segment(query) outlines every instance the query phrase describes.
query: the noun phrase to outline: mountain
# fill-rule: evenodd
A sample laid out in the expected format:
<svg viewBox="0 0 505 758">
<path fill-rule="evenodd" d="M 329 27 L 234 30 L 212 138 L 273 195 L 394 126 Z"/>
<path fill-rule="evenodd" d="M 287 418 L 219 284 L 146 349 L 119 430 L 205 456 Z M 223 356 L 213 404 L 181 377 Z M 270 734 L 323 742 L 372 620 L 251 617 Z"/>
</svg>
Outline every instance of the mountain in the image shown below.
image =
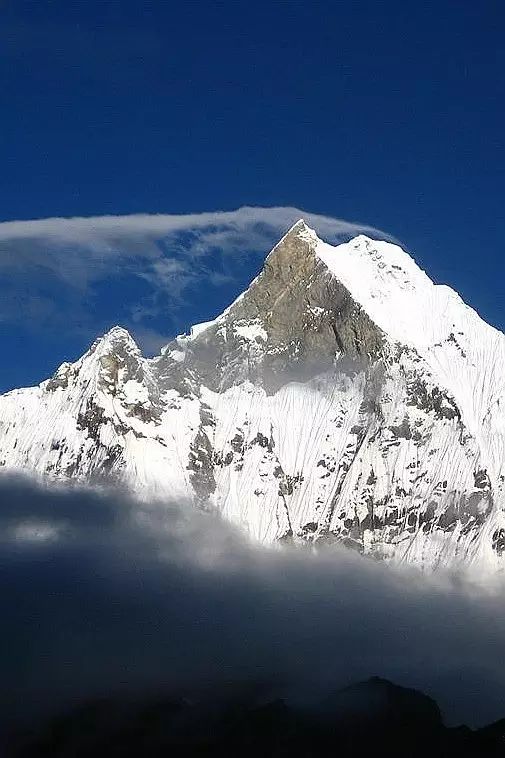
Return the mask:
<svg viewBox="0 0 505 758">
<path fill-rule="evenodd" d="M 192 701 L 158 696 L 142 700 L 109 698 L 87 702 L 41 724 L 33 731 L 11 735 L 4 754 L 13 758 L 36 758 L 51 756 L 78 758 L 105 756 L 109 758 L 184 756 L 225 756 L 229 755 L 316 758 L 338 755 L 342 758 L 375 755 L 410 757 L 467 758 L 502 755 L 505 730 L 505 719 L 475 731 L 464 726 L 449 728 L 444 725 L 438 705 L 429 697 L 418 691 L 398 686 L 384 679 L 374 677 L 336 692 L 331 700 L 308 707 L 296 707 L 284 700 L 268 698 L 252 686 L 223 694 L 213 691 L 211 703 L 203 697 Z"/>
<path fill-rule="evenodd" d="M 215 320 L 192 327 L 190 334 L 177 337 L 155 359 L 144 359 L 129 332 L 117 327 L 98 340 L 76 364 L 64 363 L 51 378 L 36 387 L 12 391 L 0 397 L 0 462 L 6 470 L 27 469 L 54 478 L 90 479 L 113 476 L 146 496 L 185 498 L 204 508 L 215 508 L 258 540 L 339 541 L 366 554 L 398 561 L 411 561 L 429 568 L 461 562 L 491 571 L 502 567 L 505 547 L 505 335 L 485 323 L 447 286 L 435 285 L 400 246 L 362 236 L 332 248 L 299 220 L 270 252 L 259 275 L 236 301 Z"/>
</svg>

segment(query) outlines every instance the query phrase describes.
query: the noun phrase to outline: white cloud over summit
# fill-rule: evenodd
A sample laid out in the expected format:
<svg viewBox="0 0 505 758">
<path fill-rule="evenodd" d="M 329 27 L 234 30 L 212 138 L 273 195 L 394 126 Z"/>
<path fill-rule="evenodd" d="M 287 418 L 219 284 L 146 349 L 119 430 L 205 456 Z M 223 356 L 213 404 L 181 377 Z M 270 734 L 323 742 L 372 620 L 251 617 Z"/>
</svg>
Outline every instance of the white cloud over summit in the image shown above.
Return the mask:
<svg viewBox="0 0 505 758">
<path fill-rule="evenodd" d="M 0 280 L 4 280 L 4 296 L 0 304 L 0 321 L 23 320 L 42 328 L 58 322 L 68 331 L 84 322 L 89 330 L 102 328 L 98 318 L 93 318 L 89 303 L 102 283 L 122 277 L 133 277 L 143 289 L 142 295 L 124 293 L 123 300 L 130 323 L 140 337 L 151 334 L 144 347 L 151 349 L 171 330 L 169 322 L 159 336 L 151 321 L 162 309 L 166 313 L 183 300 L 188 288 L 201 284 L 207 287 L 232 286 L 240 262 L 263 257 L 286 230 L 300 217 L 317 230 L 320 236 L 332 242 L 348 239 L 361 232 L 384 239 L 390 236 L 369 226 L 305 212 L 297 208 L 283 207 L 264 208 L 242 207 L 237 210 L 181 215 L 143 214 L 81 218 L 51 218 L 0 223 Z"/>
<path fill-rule="evenodd" d="M 11 221 L 0 223 L 0 243 L 28 241 L 62 247 L 73 245 L 89 250 L 90 257 L 121 254 L 119 245 L 123 243 L 142 244 L 155 241 L 175 233 L 193 232 L 195 237 L 189 249 L 193 255 L 204 254 L 209 246 L 218 246 L 231 253 L 244 234 L 254 232 L 251 242 L 261 245 L 272 233 L 281 233 L 298 219 L 302 217 L 324 237 L 334 239 L 352 236 L 361 232 L 381 237 L 389 236 L 373 227 L 358 223 L 310 213 L 291 207 L 243 207 L 236 210 L 177 215 L 163 214 L 136 214 L 125 216 L 101 216 L 95 217 L 51 218 L 35 220 Z M 132 249 L 128 253 L 151 257 L 155 251 L 147 249 L 143 252 Z"/>
</svg>

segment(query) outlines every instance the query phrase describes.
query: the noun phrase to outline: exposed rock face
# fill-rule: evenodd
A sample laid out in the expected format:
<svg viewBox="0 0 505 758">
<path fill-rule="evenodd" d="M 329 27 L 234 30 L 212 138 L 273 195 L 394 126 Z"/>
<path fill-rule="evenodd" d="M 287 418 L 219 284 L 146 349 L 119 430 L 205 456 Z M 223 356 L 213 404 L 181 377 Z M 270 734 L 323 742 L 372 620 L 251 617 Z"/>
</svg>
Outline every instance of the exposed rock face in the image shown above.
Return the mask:
<svg viewBox="0 0 505 758">
<path fill-rule="evenodd" d="M 435 286 L 399 247 L 360 237 L 336 249 L 324 244 L 300 221 L 269 254 L 262 271 L 249 287 L 217 320 L 194 328 L 189 336 L 177 337 L 157 359 L 145 360 L 128 333 L 116 327 L 75 364 L 64 364 L 50 380 L 35 388 L 15 391 L 0 398 L 0 462 L 7 468 L 25 467 L 56 477 L 113 476 L 148 494 L 180 496 L 223 513 L 260 540 L 338 541 L 365 553 L 432 566 L 462 560 L 495 569 L 501 566 L 504 551 L 505 395 L 501 379 L 505 365 L 505 336 L 485 324 L 448 288 Z"/>
<path fill-rule="evenodd" d="M 315 253 L 317 240 L 302 222 L 298 222 L 268 256 L 263 270 L 247 290 L 228 310 L 224 316 L 186 344 L 185 365 L 192 370 L 200 382 L 214 391 L 222 391 L 243 381 L 261 384 L 270 395 L 291 380 L 301 381 L 309 379 L 333 367 L 340 357 L 342 368 L 347 365 L 351 371 L 357 365 L 363 366 L 371 358 L 379 355 L 383 342 L 383 335 Z M 167 354 L 178 345 L 176 341 L 168 346 Z"/>
</svg>

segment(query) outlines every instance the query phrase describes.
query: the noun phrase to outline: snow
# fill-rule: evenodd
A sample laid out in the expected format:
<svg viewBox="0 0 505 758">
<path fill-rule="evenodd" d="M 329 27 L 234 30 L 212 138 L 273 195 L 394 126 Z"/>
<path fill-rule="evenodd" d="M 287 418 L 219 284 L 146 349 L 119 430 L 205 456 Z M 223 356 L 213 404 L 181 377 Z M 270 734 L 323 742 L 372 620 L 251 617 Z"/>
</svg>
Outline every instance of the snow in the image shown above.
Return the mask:
<svg viewBox="0 0 505 758">
<path fill-rule="evenodd" d="M 179 363 L 183 362 L 185 357 L 185 352 L 181 350 L 169 350 L 166 354 L 176 362 Z"/>
<path fill-rule="evenodd" d="M 416 264 L 411 257 L 395 244 L 373 240 L 361 234 L 348 243 L 333 247 L 317 239 L 316 254 L 347 289 L 360 305 L 391 339 L 421 349 L 445 339 L 461 317 L 467 318 L 460 310 L 467 308 L 457 294 L 447 286 L 436 286 Z M 304 233 L 312 238 L 313 232 Z"/>
<path fill-rule="evenodd" d="M 461 562 L 490 572 L 503 568 L 501 554 L 492 547 L 495 535 L 505 528 L 505 335 L 488 325 L 448 287 L 434 284 L 401 247 L 361 236 L 333 248 L 300 221 L 287 233 L 301 237 L 321 263 L 323 274 L 336 277 L 384 335 L 380 385 L 371 410 L 367 405 L 373 381 L 372 369 L 350 374 L 339 367 L 340 353 L 335 354 L 335 370 L 303 383 L 290 381 L 273 394 L 242 378 L 224 392 L 215 392 L 194 380 L 181 388 L 187 346 L 197 351 L 199 340 L 213 340 L 230 327 L 241 342 L 234 359 L 247 365 L 267 347 L 270 355 L 283 351 L 285 346 L 270 346 L 262 318 L 233 320 L 232 305 L 215 319 L 195 326 L 163 353 L 175 362 L 173 383 L 165 375 L 161 391 L 156 360 L 145 360 L 127 331 L 117 326 L 100 338 L 78 362 L 62 364 L 51 381 L 0 396 L 0 464 L 5 471 L 21 469 L 58 479 L 72 477 L 86 482 L 107 468 L 143 497 L 177 498 L 202 505 L 193 474 L 208 467 L 208 502 L 227 518 L 242 526 L 254 539 L 270 543 L 289 533 L 305 539 L 345 529 L 359 548 L 395 561 L 412 561 L 429 568 Z M 438 392 L 441 413 L 412 402 L 411 386 L 418 381 L 429 393 Z M 317 324 L 329 308 L 313 302 L 300 317 L 300 328 L 307 328 L 305 316 L 310 313 Z M 38 525 L 19 525 L 19 539 L 50 538 Z M 450 523 L 446 530 L 422 526 L 434 515 Z M 371 509 L 381 528 L 365 527 Z M 450 522 L 455 508 L 465 516 Z"/>
<path fill-rule="evenodd" d="M 211 321 L 203 322 L 192 326 L 190 331 L 190 335 L 191 339 L 195 339 L 201 335 L 205 331 L 211 327 L 215 323 L 212 319 Z"/>
<path fill-rule="evenodd" d="M 133 380 L 128 380 L 123 386 L 122 391 L 126 404 L 132 404 L 139 403 L 144 404 L 149 402 L 149 396 L 148 390 L 144 385 L 137 381 Z"/>
<path fill-rule="evenodd" d="M 246 340 L 251 341 L 258 340 L 266 342 L 267 340 L 267 334 L 259 319 L 247 321 L 243 320 L 234 325 L 234 331 L 236 335 Z"/>
<path fill-rule="evenodd" d="M 467 426 L 480 442 L 489 460 L 489 466 L 496 480 L 501 470 L 505 448 L 504 428 L 505 386 L 505 336 L 482 320 L 477 313 L 463 302 L 459 295 L 447 286 L 434 284 L 407 253 L 398 246 L 387 242 L 375 241 L 361 235 L 348 243 L 333 247 L 316 239 L 316 254 L 347 289 L 355 300 L 392 341 L 412 347 L 427 363 L 440 383 L 456 400 Z M 303 233 L 314 240 L 313 232 L 308 230 Z"/>
</svg>

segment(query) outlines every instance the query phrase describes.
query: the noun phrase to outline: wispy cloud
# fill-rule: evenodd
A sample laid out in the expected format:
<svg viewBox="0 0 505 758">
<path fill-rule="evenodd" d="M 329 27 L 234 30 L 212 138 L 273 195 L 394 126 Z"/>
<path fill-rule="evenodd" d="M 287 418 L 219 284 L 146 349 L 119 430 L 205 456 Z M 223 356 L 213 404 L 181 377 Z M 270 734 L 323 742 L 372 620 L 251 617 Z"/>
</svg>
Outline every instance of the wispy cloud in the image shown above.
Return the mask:
<svg viewBox="0 0 505 758">
<path fill-rule="evenodd" d="M 305 212 L 297 208 L 283 207 L 264 208 L 244 207 L 237 210 L 183 215 L 149 214 L 79 218 L 51 218 L 0 223 L 0 278 L 4 278 L 4 296 L 0 301 L 0 322 L 15 318 L 34 323 L 33 313 L 41 314 L 35 321 L 41 327 L 58 320 L 71 330 L 77 315 L 80 323 L 87 318 L 90 328 L 100 329 L 100 323 L 92 318 L 93 308 L 85 307 L 102 282 L 119 277 L 133 277 L 147 289 L 141 296 L 136 292 L 123 297 L 131 300 L 122 304 L 138 331 L 154 334 L 153 327 L 146 319 L 181 302 L 190 287 L 201 284 L 211 288 L 228 285 L 233 296 L 232 286 L 241 262 L 259 260 L 297 219 L 302 217 L 327 241 L 338 242 L 364 232 L 374 237 L 391 238 L 386 233 L 366 225 Z M 21 296 L 24 303 L 20 309 L 18 300 Z"/>
</svg>

